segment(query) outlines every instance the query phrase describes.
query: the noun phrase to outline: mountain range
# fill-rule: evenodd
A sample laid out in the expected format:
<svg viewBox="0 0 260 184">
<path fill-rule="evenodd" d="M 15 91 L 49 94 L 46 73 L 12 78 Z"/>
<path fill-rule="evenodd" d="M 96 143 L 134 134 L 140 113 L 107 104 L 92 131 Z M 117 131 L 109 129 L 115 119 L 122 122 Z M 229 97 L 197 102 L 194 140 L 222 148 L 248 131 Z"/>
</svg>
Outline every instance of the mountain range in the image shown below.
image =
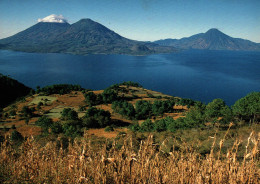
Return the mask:
<svg viewBox="0 0 260 184">
<path fill-rule="evenodd" d="M 157 44 L 131 40 L 123 37 L 104 26 L 90 19 L 82 19 L 74 24 L 64 23 L 40 22 L 29 28 L 10 37 L 0 40 L 0 49 L 7 49 L 19 51 L 30 52 L 57 53 L 66 53 L 83 55 L 88 54 L 128 54 L 139 55 L 170 52 L 176 51 L 175 48 L 167 46 L 161 46 Z"/>
<path fill-rule="evenodd" d="M 214 28 L 209 30 L 205 33 L 201 33 L 194 35 L 190 37 L 179 39 L 169 39 L 159 40 L 152 43 L 156 43 L 165 46 L 172 46 L 181 49 L 195 49 L 216 50 L 231 50 L 256 51 L 260 51 L 260 45 L 259 43 L 255 43 L 251 41 L 238 38 L 233 38 L 223 33 L 217 29 Z"/>
<path fill-rule="evenodd" d="M 260 51 L 260 44 L 251 41 L 238 38 L 233 38 L 223 33 L 217 29 L 211 29 L 204 33 L 200 33 L 187 38 L 177 39 L 167 39 L 150 42 L 144 42 L 132 40 L 123 37 L 104 26 L 90 19 L 82 19 L 73 24 L 66 23 L 40 22 L 27 29 L 7 38 L 1 39 L 0 42 L 0 49 L 5 49 L 19 51 L 30 52 L 53 53 L 65 53 L 82 55 L 91 54 L 119 54 L 142 55 L 157 53 L 169 53 L 184 49 L 195 49 L 218 50 L 235 50 L 256 51 Z"/>
</svg>

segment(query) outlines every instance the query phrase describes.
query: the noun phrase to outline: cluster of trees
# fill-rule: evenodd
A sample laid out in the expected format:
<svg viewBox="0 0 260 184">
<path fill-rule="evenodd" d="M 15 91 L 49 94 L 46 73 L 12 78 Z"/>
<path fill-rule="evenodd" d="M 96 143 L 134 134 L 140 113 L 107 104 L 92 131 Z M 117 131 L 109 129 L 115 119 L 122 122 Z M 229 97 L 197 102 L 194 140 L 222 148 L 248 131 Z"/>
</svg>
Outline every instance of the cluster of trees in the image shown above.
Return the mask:
<svg viewBox="0 0 260 184">
<path fill-rule="evenodd" d="M 132 87 L 138 87 L 143 88 L 141 87 L 143 86 L 138 83 L 130 81 L 126 81 L 128 82 L 117 83 L 119 84 L 114 84 L 107 88 L 108 89 L 113 89 L 117 91 L 123 90 L 124 88 L 119 87 L 121 86 L 126 86 L 127 88 Z"/>
<path fill-rule="evenodd" d="M 190 106 L 195 104 L 195 101 L 189 99 L 171 98 L 167 100 L 158 100 L 153 103 L 144 100 L 140 100 L 136 102 L 135 107 L 131 104 L 127 102 L 124 98 L 119 96 L 118 93 L 124 89 L 119 86 L 123 85 L 130 86 L 141 87 L 141 85 L 130 81 L 131 82 L 125 82 L 120 84 L 116 84 L 111 86 L 103 91 L 103 93 L 99 94 L 95 94 L 92 92 L 87 92 L 85 95 L 85 99 L 86 103 L 90 106 L 94 106 L 95 105 L 112 103 L 112 109 L 116 112 L 129 119 L 144 119 L 151 118 L 151 116 L 157 116 L 161 115 L 165 113 L 173 112 L 173 108 L 174 104 L 182 105 L 185 106 L 185 105 Z"/>
<path fill-rule="evenodd" d="M 197 102 L 191 99 L 187 98 L 175 98 L 175 104 L 178 105 L 187 106 L 189 108 L 191 106 L 195 105 L 196 102 L 197 104 Z"/>
<path fill-rule="evenodd" d="M 78 113 L 74 110 L 70 108 L 65 108 L 61 113 L 61 119 L 66 121 L 69 120 L 78 120 Z"/>
<path fill-rule="evenodd" d="M 242 98 L 237 101 L 232 107 L 233 108 L 228 107 L 222 99 L 215 99 L 211 102 L 206 105 L 198 102 L 194 103 L 194 107 L 193 105 L 186 114 L 186 116 L 175 120 L 169 117 L 153 122 L 149 119 L 145 121 L 140 125 L 137 123 L 132 124 L 129 128 L 133 131 L 148 132 L 156 131 L 159 132 L 168 130 L 169 131 L 174 132 L 178 129 L 183 129 L 204 127 L 206 122 L 210 122 L 213 126 L 217 123 L 222 124 L 220 125 L 226 126 L 232 121 L 236 121 L 236 119 L 241 120 L 253 122 L 257 122 L 260 118 L 260 92 L 253 92 Z"/>
<path fill-rule="evenodd" d="M 46 95 L 57 94 L 67 94 L 71 92 L 72 91 L 81 91 L 84 89 L 79 85 L 63 84 L 58 84 L 54 85 L 48 86 L 41 88 L 38 86 L 37 87 L 37 91 L 35 92 L 40 93 L 42 93 Z"/>
<path fill-rule="evenodd" d="M 124 97 L 121 97 L 117 94 L 120 92 L 127 92 L 125 88 L 121 87 L 120 86 L 124 85 L 128 87 L 130 86 L 137 87 L 143 87 L 138 83 L 133 82 L 131 81 L 127 81 L 129 82 L 125 82 L 117 84 L 112 85 L 104 90 L 102 94 L 97 94 L 97 95 L 90 91 L 84 94 L 86 103 L 90 106 L 92 106 L 100 104 L 106 104 L 111 103 L 115 101 L 122 100 L 124 100 Z"/>
<path fill-rule="evenodd" d="M 167 131 L 174 132 L 178 129 L 185 129 L 197 127 L 199 126 L 191 123 L 184 118 L 179 118 L 176 120 L 170 117 L 166 117 L 166 118 L 153 122 L 149 119 L 145 121 L 139 125 L 138 123 L 135 123 L 130 126 L 130 129 L 133 131 L 146 132 L 158 132 Z"/>
<path fill-rule="evenodd" d="M 121 86 L 119 85 L 124 85 L 128 87 L 132 86 L 133 87 L 141 87 L 143 86 L 138 83 L 130 81 L 126 81 L 128 82 L 123 82 L 117 85 Z"/>
<path fill-rule="evenodd" d="M 74 109 L 70 108 L 65 108 L 61 113 L 61 122 L 53 122 L 49 117 L 45 116 L 40 117 L 36 122 L 36 125 L 40 126 L 42 128 L 45 133 L 48 133 L 50 129 L 52 133 L 57 134 L 62 133 L 67 136 L 74 137 L 82 134 L 85 127 L 86 128 L 103 128 L 108 126 L 112 124 L 111 118 L 111 114 L 107 111 L 106 111 L 92 107 L 86 111 L 86 112 L 84 116 L 85 117 L 79 118 L 77 113 Z"/>
<path fill-rule="evenodd" d="M 124 101 L 115 101 L 112 103 L 112 107 L 113 111 L 118 113 L 123 116 L 130 119 L 134 119 L 136 112 L 134 106 L 126 101 L 122 100 Z"/>
<path fill-rule="evenodd" d="M 92 92 L 86 92 L 88 93 L 84 94 L 85 98 L 85 102 L 90 106 L 99 105 L 97 104 L 102 104 L 106 103 L 104 104 L 112 103 L 112 102 L 117 100 L 119 99 L 118 94 L 116 91 L 116 90 L 109 88 L 106 89 L 102 92 L 104 93 L 98 94 L 97 95 Z"/>
<path fill-rule="evenodd" d="M 107 126 L 111 125 L 111 115 L 109 111 L 101 110 L 103 109 L 98 109 L 94 107 L 90 107 L 86 112 L 84 117 L 83 118 L 83 124 L 85 127 L 92 128 L 103 128 Z"/>
<path fill-rule="evenodd" d="M 144 100 L 140 100 L 135 103 L 135 109 L 134 106 L 126 101 L 116 101 L 112 103 L 112 109 L 116 112 L 127 118 L 132 119 L 137 119 L 139 120 L 144 119 L 151 118 L 151 116 L 157 116 L 161 115 L 165 113 L 173 112 L 173 107 L 175 103 L 173 100 L 164 100 L 166 101 L 158 100 L 154 101 L 154 103 Z"/>
</svg>

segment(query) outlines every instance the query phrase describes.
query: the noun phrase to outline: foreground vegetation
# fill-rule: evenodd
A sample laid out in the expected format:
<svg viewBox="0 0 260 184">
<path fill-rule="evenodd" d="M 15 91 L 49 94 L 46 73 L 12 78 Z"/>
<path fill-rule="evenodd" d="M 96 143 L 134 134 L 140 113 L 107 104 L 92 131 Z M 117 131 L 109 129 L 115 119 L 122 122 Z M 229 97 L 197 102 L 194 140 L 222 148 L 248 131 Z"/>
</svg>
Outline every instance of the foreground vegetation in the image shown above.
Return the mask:
<svg viewBox="0 0 260 184">
<path fill-rule="evenodd" d="M 245 149 L 245 152 L 241 161 L 238 160 L 237 153 L 241 143 L 239 140 L 235 140 L 232 146 L 229 147 L 226 153 L 223 153 L 221 149 L 226 140 L 224 136 L 218 143 L 214 137 L 210 153 L 204 157 L 185 144 L 177 150 L 174 143 L 170 152 L 166 152 L 165 149 L 170 141 L 176 141 L 167 139 L 160 144 L 155 144 L 152 134 L 145 140 L 141 141 L 137 150 L 134 145 L 133 136 L 125 137 L 123 143 L 119 149 L 117 140 L 114 140 L 110 146 L 107 140 L 104 144 L 93 145 L 90 138 L 86 133 L 82 139 L 75 139 L 73 142 L 66 145 L 61 141 L 57 143 L 50 142 L 42 148 L 33 138 L 29 138 L 21 146 L 19 150 L 14 149 L 11 142 L 6 141 L 1 145 L 0 160 L 0 171 L 1 175 L 0 179 L 1 183 L 255 183 L 259 182 L 259 156 L 258 147 L 260 136 L 252 132 L 248 138 Z M 218 147 L 218 151 L 214 150 Z"/>
<path fill-rule="evenodd" d="M 140 84 L 132 82 L 124 82 L 99 91 L 86 90 L 77 85 L 69 85 L 65 84 L 48 86 L 43 88 L 38 87 L 34 95 L 30 95 L 0 110 L 0 140 L 1 144 L 0 153 L 0 183 L 256 183 L 259 179 L 259 151 L 260 129 L 259 125 L 260 115 L 260 92 L 253 92 L 240 99 L 231 107 L 227 106 L 222 99 L 216 99 L 207 104 L 189 99 L 184 99 L 163 94 L 142 88 Z"/>
</svg>

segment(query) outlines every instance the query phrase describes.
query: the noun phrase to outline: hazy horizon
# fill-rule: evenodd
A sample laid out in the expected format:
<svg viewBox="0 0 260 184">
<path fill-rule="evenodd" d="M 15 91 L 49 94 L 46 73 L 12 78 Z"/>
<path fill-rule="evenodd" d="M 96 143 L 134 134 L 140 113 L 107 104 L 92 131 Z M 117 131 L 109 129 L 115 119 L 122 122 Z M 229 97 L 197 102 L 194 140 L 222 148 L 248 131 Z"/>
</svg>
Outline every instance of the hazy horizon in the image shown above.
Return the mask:
<svg viewBox="0 0 260 184">
<path fill-rule="evenodd" d="M 110 1 L 98 0 L 94 2 L 81 0 L 75 1 L 64 0 L 62 1 L 58 0 L 54 1 L 46 0 L 47 1 L 30 0 L 22 2 L 17 0 L 12 1 L 2 0 L 0 3 L 0 39 L 11 36 L 37 23 L 38 19 L 43 19 L 48 16 L 54 14 L 64 16 L 67 21 L 71 24 L 76 22 L 83 18 L 89 18 L 100 23 L 124 37 L 135 40 L 146 41 L 152 41 L 169 38 L 178 39 L 196 34 L 205 32 L 212 28 L 217 28 L 222 32 L 232 37 L 246 39 L 255 42 L 260 43 L 260 11 L 259 13 L 260 2 L 255 0 L 244 1 L 240 0 L 236 1 L 231 0 L 227 1 L 214 1 L 200 0 L 195 2 L 187 0 L 176 0 L 172 1 L 166 0 L 162 1 L 150 0 L 139 0 L 127 1 L 112 0 Z"/>
</svg>

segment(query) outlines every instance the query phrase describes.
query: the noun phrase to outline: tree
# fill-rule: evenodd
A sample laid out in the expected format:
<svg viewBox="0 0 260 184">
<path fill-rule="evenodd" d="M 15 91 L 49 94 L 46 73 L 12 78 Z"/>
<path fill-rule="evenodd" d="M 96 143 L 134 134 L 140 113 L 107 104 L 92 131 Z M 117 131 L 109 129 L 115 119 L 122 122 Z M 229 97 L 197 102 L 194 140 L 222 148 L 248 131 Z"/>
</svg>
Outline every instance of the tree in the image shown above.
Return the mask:
<svg viewBox="0 0 260 184">
<path fill-rule="evenodd" d="M 46 95 L 55 94 L 67 94 L 71 92 L 72 91 L 81 91 L 84 89 L 79 85 L 63 84 L 58 84 L 54 85 L 48 86 L 41 88 L 37 86 L 37 93 L 42 93 Z"/>
<path fill-rule="evenodd" d="M 41 127 L 41 129 L 42 127 L 44 131 L 47 132 L 49 128 L 50 128 L 53 123 L 52 119 L 51 119 L 46 116 L 43 116 L 39 118 L 35 123 L 37 125 Z"/>
<path fill-rule="evenodd" d="M 52 123 L 50 127 L 51 128 L 51 132 L 55 134 L 58 134 L 63 132 L 62 125 L 60 122 L 54 122 L 56 123 Z"/>
<path fill-rule="evenodd" d="M 104 130 L 105 132 L 109 132 L 114 131 L 114 130 L 113 126 L 107 126 Z"/>
<path fill-rule="evenodd" d="M 126 81 L 126 82 L 121 83 L 118 85 L 126 85 L 127 87 L 131 86 L 136 87 L 143 87 L 138 83 L 130 81 Z"/>
<path fill-rule="evenodd" d="M 15 130 L 16 128 L 17 127 L 13 124 L 11 127 L 11 129 Z"/>
<path fill-rule="evenodd" d="M 152 113 L 152 107 L 151 103 L 145 100 L 140 100 L 138 101 L 137 101 L 135 105 L 136 117 L 138 119 L 146 119 L 151 117 Z"/>
<path fill-rule="evenodd" d="M 220 123 L 223 124 L 229 124 L 233 119 L 233 114 L 231 109 L 227 106 L 226 105 L 223 109 L 222 107 L 221 114 L 222 114 L 222 118 L 220 119 Z"/>
<path fill-rule="evenodd" d="M 156 100 L 152 105 L 152 113 L 156 116 L 161 115 L 168 112 L 172 112 L 173 111 L 174 101 L 170 100 L 164 101 L 160 100 Z"/>
<path fill-rule="evenodd" d="M 152 132 L 154 129 L 154 123 L 151 123 L 153 122 L 149 119 L 145 121 L 141 124 L 140 129 L 140 131 L 145 132 Z"/>
<path fill-rule="evenodd" d="M 62 112 L 61 113 L 61 118 L 64 120 L 78 120 L 78 113 L 74 110 L 70 108 L 64 108 Z"/>
<path fill-rule="evenodd" d="M 248 119 L 251 121 L 249 122 L 254 122 L 259 118 L 260 114 L 260 92 L 253 92 L 251 93 L 250 93 L 244 97 L 236 101 L 232 108 L 235 115 L 241 119 L 247 120 Z"/>
<path fill-rule="evenodd" d="M 96 96 L 93 92 L 89 92 L 84 95 L 85 97 L 85 102 L 90 106 L 97 105 L 98 104 L 98 100 L 96 99 L 98 99 L 97 94 Z"/>
<path fill-rule="evenodd" d="M 130 127 L 130 131 L 131 130 L 134 132 L 136 132 L 140 130 L 140 126 L 139 126 L 138 122 L 134 122 L 130 125 L 129 129 Z"/>
<path fill-rule="evenodd" d="M 37 106 L 38 111 L 41 107 L 42 105 L 43 107 L 43 103 L 41 102 L 39 102 Z"/>
<path fill-rule="evenodd" d="M 222 121 L 225 122 L 229 119 L 228 116 L 230 117 L 231 111 L 230 109 L 225 103 L 222 99 L 215 99 L 207 105 L 205 111 L 206 120 L 213 122 L 213 124 L 222 119 L 226 119 Z"/>
<path fill-rule="evenodd" d="M 191 127 L 199 127 L 204 126 L 205 120 L 205 118 L 203 110 L 197 106 L 194 106 L 193 108 L 192 106 L 186 114 L 185 118 L 186 124 L 190 126 Z"/>
<path fill-rule="evenodd" d="M 182 98 L 177 100 L 176 98 L 177 102 L 175 102 L 179 105 L 185 106 L 186 105 L 189 107 L 194 105 L 195 101 L 194 101 L 191 99 L 186 98 Z"/>
<path fill-rule="evenodd" d="M 157 101 L 159 100 L 155 101 L 154 102 L 152 105 L 152 112 L 155 116 L 162 115 L 165 111 L 165 107 L 166 109 L 165 104 L 163 101 Z"/>
<path fill-rule="evenodd" d="M 106 103 L 111 103 L 119 98 L 117 98 L 117 92 L 116 94 L 115 90 L 108 88 L 109 89 L 105 89 L 101 95 L 102 97 L 103 102 Z"/>
<path fill-rule="evenodd" d="M 131 104 L 126 101 L 114 101 L 112 104 L 112 108 L 114 111 L 115 112 L 116 112 L 128 118 L 133 119 L 135 115 L 135 110 L 132 104 Z"/>
<path fill-rule="evenodd" d="M 63 132 L 66 136 L 73 137 L 75 137 L 81 134 L 81 130 L 82 126 L 79 121 L 66 121 L 66 122 L 62 124 L 62 128 Z"/>
<path fill-rule="evenodd" d="M 16 111 L 14 109 L 10 111 L 9 115 L 11 116 L 15 116 L 16 115 Z"/>
<path fill-rule="evenodd" d="M 154 130 L 158 132 L 166 131 L 167 129 L 167 125 L 165 120 L 163 119 L 159 120 L 154 123 Z"/>
<path fill-rule="evenodd" d="M 25 120 L 25 124 L 28 125 L 29 124 L 29 120 L 31 119 L 27 118 Z"/>
<path fill-rule="evenodd" d="M 98 109 L 94 107 L 90 107 L 86 112 L 84 117 L 83 118 L 83 124 L 85 127 L 92 128 L 102 128 L 107 126 L 111 124 L 111 115 L 109 111 L 106 111 L 102 109 Z"/>
<path fill-rule="evenodd" d="M 33 117 L 33 112 L 35 109 L 34 108 L 30 108 L 26 106 L 24 106 L 21 111 L 23 117 L 25 118 L 29 118 Z"/>
</svg>

